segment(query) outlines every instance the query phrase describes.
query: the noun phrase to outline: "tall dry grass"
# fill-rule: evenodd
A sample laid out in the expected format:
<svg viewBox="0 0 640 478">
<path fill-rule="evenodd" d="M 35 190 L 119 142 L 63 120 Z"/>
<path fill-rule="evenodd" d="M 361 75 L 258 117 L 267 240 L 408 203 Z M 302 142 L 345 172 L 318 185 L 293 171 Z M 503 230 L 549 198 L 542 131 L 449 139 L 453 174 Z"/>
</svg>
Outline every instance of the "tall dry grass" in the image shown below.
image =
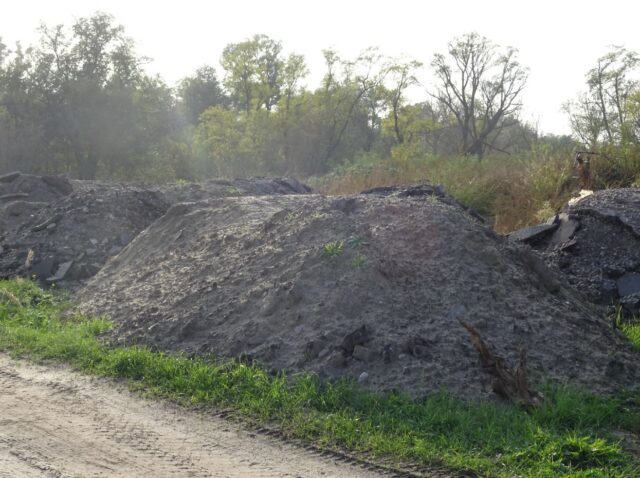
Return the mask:
<svg viewBox="0 0 640 478">
<path fill-rule="evenodd" d="M 314 188 L 325 194 L 350 194 L 378 186 L 407 184 L 425 181 L 444 185 L 448 193 L 464 204 L 469 206 L 491 219 L 497 232 L 506 233 L 527 225 L 537 223 L 554 214 L 571 196 L 578 188 L 571 154 L 560 154 L 505 156 L 487 157 L 480 161 L 471 157 L 392 157 L 388 159 L 362 158 L 350 165 L 321 178 L 313 178 L 310 182 Z"/>
</svg>

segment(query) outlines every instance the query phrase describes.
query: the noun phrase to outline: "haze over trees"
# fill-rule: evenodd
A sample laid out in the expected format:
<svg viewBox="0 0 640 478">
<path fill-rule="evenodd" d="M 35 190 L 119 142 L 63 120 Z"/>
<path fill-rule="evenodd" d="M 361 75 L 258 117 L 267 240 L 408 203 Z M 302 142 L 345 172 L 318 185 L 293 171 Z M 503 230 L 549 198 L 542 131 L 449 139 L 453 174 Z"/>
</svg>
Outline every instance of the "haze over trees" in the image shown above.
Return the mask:
<svg viewBox="0 0 640 478">
<path fill-rule="evenodd" d="M 324 50 L 325 70 L 319 86 L 307 86 L 308 67 L 302 54 L 285 54 L 283 44 L 262 34 L 226 46 L 220 55 L 220 65 L 204 65 L 172 87 L 144 70 L 146 61 L 112 16 L 102 13 L 76 20 L 71 26 L 41 26 L 39 43 L 28 47 L 0 45 L 0 169 L 42 173 L 65 173 L 77 178 L 142 179 L 147 180 L 200 179 L 213 176 L 288 175 L 304 177 L 321 175 L 353 163 L 431 157 L 504 155 L 574 145 L 569 138 L 541 137 L 534 126 L 522 122 L 518 116 L 528 73 L 513 47 L 501 47 L 473 32 L 451 40 L 447 51 L 436 54 L 428 67 L 411 59 L 389 58 L 373 47 L 354 58 L 344 58 L 338 51 Z M 576 141 L 586 147 L 637 147 L 640 130 L 640 89 L 637 81 L 638 55 L 619 46 L 600 59 L 586 76 L 586 92 L 566 104 Z M 425 88 L 416 78 L 426 68 L 435 80 L 423 102 L 411 103 L 410 89 Z"/>
</svg>

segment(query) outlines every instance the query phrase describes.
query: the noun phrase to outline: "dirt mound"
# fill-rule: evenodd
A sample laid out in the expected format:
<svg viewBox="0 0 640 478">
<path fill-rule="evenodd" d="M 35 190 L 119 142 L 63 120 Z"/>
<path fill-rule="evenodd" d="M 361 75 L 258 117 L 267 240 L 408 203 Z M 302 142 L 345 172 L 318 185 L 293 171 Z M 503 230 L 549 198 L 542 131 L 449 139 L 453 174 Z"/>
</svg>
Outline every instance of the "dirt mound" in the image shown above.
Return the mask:
<svg viewBox="0 0 640 478">
<path fill-rule="evenodd" d="M 196 184 L 179 184 L 160 187 L 87 181 L 70 181 L 61 177 L 41 177 L 14 173 L 0 178 L 0 199 L 5 201 L 0 218 L 3 234 L 0 243 L 0 277 L 33 276 L 45 284 L 55 283 L 71 288 L 97 273 L 107 260 L 117 254 L 139 233 L 162 215 L 176 202 L 199 200 L 203 198 L 246 195 L 305 193 L 309 189 L 294 180 L 282 179 L 253 179 L 226 181 L 222 180 Z"/>
<path fill-rule="evenodd" d="M 312 192 L 310 188 L 296 180 L 291 178 L 254 178 L 244 179 L 240 178 L 232 180 L 217 179 L 199 183 L 176 184 L 161 187 L 160 189 L 166 200 L 173 204 L 184 202 L 193 202 L 205 200 L 209 198 L 216 197 L 255 196 L 290 194 L 307 194 Z"/>
<path fill-rule="evenodd" d="M 328 377 L 350 376 L 375 389 L 401 389 L 418 396 L 445 387 L 462 397 L 491 396 L 490 376 L 483 372 L 467 331 L 458 323 L 459 318 L 472 325 L 495 352 L 514 366 L 521 348 L 527 349 L 530 371 L 539 376 L 577 383 L 599 392 L 638 384 L 640 359 L 615 330 L 584 306 L 578 294 L 563 285 L 536 255 L 499 237 L 432 186 L 411 191 L 398 189 L 348 197 L 298 196 L 232 197 L 176 205 L 137 237 L 78 292 L 81 311 L 108 315 L 119 325 L 111 338 L 122 343 L 145 343 L 162 350 L 258 360 L 272 369 L 311 370 Z"/>
<path fill-rule="evenodd" d="M 546 224 L 523 229 L 513 234 L 511 238 L 528 243 L 541 254 L 548 264 L 561 270 L 567 282 L 585 294 L 593 303 L 613 307 L 621 305 L 628 314 L 640 314 L 640 188 L 629 188 L 598 191 L 566 206 L 561 214 L 549 220 Z"/>
</svg>

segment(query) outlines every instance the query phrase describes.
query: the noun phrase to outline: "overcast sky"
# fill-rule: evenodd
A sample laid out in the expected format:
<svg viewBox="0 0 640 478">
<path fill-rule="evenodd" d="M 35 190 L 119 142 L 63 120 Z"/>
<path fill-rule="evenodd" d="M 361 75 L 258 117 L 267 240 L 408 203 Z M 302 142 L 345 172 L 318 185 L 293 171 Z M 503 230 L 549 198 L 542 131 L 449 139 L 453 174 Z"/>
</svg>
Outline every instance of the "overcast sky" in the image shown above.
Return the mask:
<svg viewBox="0 0 640 478">
<path fill-rule="evenodd" d="M 286 52 L 304 53 L 312 73 L 307 82 L 313 88 L 323 73 L 321 50 L 332 46 L 348 59 L 369 46 L 379 46 L 382 53 L 392 56 L 406 56 L 425 63 L 421 79 L 426 85 L 431 77 L 428 66 L 435 52 L 444 52 L 448 41 L 461 34 L 475 31 L 502 45 L 518 47 L 520 62 L 531 70 L 524 98 L 523 119 L 537 122 L 544 133 L 568 133 L 568 123 L 560 109 L 563 102 L 574 97 L 583 86 L 585 73 L 606 50 L 608 45 L 622 45 L 640 52 L 640 1 L 626 0 L 588 1 L 550 0 L 524 1 L 490 0 L 478 1 L 336 0 L 308 1 L 272 0 L 198 1 L 70 0 L 4 0 L 0 7 L 0 36 L 8 46 L 19 40 L 26 46 L 37 38 L 36 28 L 42 22 L 52 25 L 60 23 L 70 24 L 75 18 L 101 11 L 113 14 L 135 41 L 139 53 L 153 58 L 147 70 L 160 74 L 171 84 L 205 64 L 212 64 L 220 71 L 219 60 L 222 49 L 228 43 L 240 41 L 259 32 L 281 41 Z M 416 101 L 427 97 L 421 92 L 414 92 Z"/>
</svg>

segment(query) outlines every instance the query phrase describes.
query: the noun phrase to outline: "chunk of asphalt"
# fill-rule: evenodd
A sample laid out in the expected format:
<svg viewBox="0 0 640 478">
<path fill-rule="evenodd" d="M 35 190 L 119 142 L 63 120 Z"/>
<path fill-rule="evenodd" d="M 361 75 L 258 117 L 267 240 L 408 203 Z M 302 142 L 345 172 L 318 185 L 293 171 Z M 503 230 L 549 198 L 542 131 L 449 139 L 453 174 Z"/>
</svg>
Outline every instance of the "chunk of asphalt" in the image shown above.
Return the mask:
<svg viewBox="0 0 640 478">
<path fill-rule="evenodd" d="M 640 293 L 640 273 L 628 273 L 618 278 L 617 283 L 617 287 L 619 296 L 623 297 L 635 294 Z"/>
</svg>

